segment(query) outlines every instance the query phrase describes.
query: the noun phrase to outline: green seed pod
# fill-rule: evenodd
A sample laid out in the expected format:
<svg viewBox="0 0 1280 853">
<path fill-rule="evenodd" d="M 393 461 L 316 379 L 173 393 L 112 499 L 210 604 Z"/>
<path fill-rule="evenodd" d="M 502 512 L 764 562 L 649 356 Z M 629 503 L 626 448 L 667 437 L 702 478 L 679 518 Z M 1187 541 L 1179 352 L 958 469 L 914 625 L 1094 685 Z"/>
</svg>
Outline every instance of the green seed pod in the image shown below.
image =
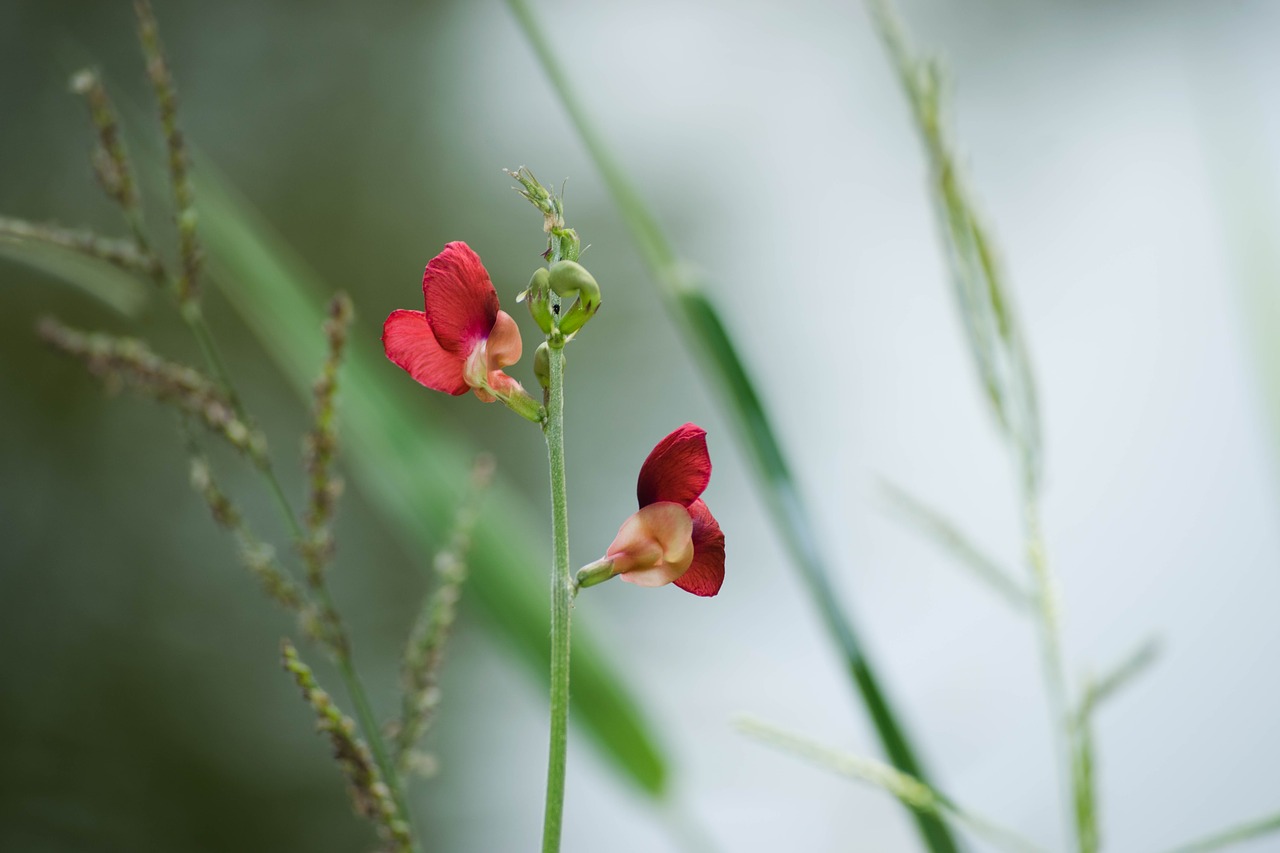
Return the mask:
<svg viewBox="0 0 1280 853">
<path fill-rule="evenodd" d="M 537 347 L 534 356 L 534 373 L 540 385 L 544 388 L 550 388 L 550 377 L 549 348 L 548 343 L 544 342 Z"/>
</svg>

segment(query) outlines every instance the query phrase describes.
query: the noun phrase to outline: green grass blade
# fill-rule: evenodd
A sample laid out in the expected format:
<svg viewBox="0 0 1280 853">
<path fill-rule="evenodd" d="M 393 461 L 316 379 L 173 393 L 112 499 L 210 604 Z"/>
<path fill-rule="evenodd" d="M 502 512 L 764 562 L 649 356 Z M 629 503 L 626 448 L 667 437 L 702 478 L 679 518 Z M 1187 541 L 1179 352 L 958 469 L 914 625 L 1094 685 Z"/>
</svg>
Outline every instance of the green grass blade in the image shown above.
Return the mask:
<svg viewBox="0 0 1280 853">
<path fill-rule="evenodd" d="M 448 533 L 455 510 L 467 487 L 474 449 L 405 406 L 394 384 L 404 378 L 387 363 L 375 340 L 352 339 L 345 372 L 343 409 L 344 457 L 356 486 L 391 523 L 409 551 L 428 555 Z M 303 398 L 308 398 L 312 374 L 324 358 L 324 340 L 320 331 L 327 294 L 319 278 L 288 250 L 265 222 L 203 161 L 195 179 L 201 210 L 201 228 L 216 281 Z M 499 480 L 495 482 L 473 536 L 471 585 L 493 628 L 528 663 L 539 679 L 545 679 L 549 664 L 546 565 L 522 543 L 542 540 L 528 505 Z M 593 643 L 589 633 L 575 626 L 573 714 L 616 767 L 652 796 L 662 795 L 667 777 L 666 762 L 632 697 Z"/>
<path fill-rule="evenodd" d="M 893 507 L 904 520 L 953 556 L 975 576 L 1021 612 L 1028 612 L 1033 605 L 1032 597 L 1009 572 L 970 541 L 955 523 L 898 487 L 890 483 L 882 483 L 882 490 Z"/>
<path fill-rule="evenodd" d="M 1280 812 L 1215 834 L 1209 837 L 1176 848 L 1169 853 L 1208 853 L 1261 837 L 1268 834 L 1280 832 Z"/>
<path fill-rule="evenodd" d="M 953 286 L 970 349 L 992 411 L 1008 439 L 1018 452 L 1021 471 L 1027 489 L 1035 491 L 1040 480 L 1041 432 L 1037 394 L 1029 355 L 991 239 L 958 169 L 957 159 L 944 128 L 943 74 L 937 63 L 915 56 L 889 0 L 867 0 L 867 5 L 909 103 L 929 163 L 931 200 L 937 212 Z"/>
<path fill-rule="evenodd" d="M 1155 637 L 1145 641 L 1111 669 L 1095 681 L 1087 685 L 1082 702 L 1082 713 L 1091 714 L 1101 705 L 1146 672 L 1159 658 L 1161 649 L 1159 641 Z"/>
<path fill-rule="evenodd" d="M 807 511 L 754 382 L 716 308 L 678 258 L 674 249 L 589 120 L 525 0 L 507 0 L 577 132 L 603 178 L 659 289 L 669 314 L 688 331 L 684 339 L 698 342 L 701 357 L 696 362 L 710 369 L 732 414 L 740 438 L 748 449 L 774 519 L 832 638 L 837 644 L 890 760 L 901 770 L 922 779 L 926 776 L 904 729 L 890 705 L 859 642 L 849 615 L 844 612 L 831 585 L 829 564 L 821 550 Z M 943 819 L 935 814 L 912 812 L 929 848 L 937 853 L 958 849 Z"/>
<path fill-rule="evenodd" d="M 948 815 L 959 823 L 998 847 L 1018 853 L 1041 853 L 1041 848 L 1013 831 L 958 805 L 955 801 L 916 778 L 882 762 L 866 757 L 835 750 L 751 717 L 742 717 L 736 723 L 740 731 L 764 743 L 789 753 L 842 776 L 873 785 L 890 794 L 911 810 L 936 816 Z"/>
<path fill-rule="evenodd" d="M 128 316 L 137 316 L 147 299 L 147 290 L 133 275 L 103 260 L 86 256 L 75 251 L 10 237 L 0 237 L 0 256 L 22 264 L 73 285 L 119 313 Z"/>
</svg>

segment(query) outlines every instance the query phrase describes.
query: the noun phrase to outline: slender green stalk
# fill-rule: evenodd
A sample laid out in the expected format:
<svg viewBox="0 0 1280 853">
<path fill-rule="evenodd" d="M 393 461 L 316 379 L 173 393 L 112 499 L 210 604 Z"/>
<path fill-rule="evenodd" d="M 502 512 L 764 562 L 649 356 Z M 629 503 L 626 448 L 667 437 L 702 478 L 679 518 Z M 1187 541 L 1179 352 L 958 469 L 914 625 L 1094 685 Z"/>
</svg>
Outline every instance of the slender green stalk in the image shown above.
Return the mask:
<svg viewBox="0 0 1280 853">
<path fill-rule="evenodd" d="M 812 520 L 753 379 L 717 309 L 675 254 L 675 250 L 588 118 L 546 35 L 537 23 L 526 0 L 506 0 L 583 143 L 604 180 L 659 290 L 668 313 L 685 328 L 685 339 L 700 350 L 694 363 L 708 367 L 732 413 L 740 436 L 753 462 L 765 501 L 827 631 L 839 649 L 848 672 L 875 727 L 886 755 L 900 769 L 922 779 L 927 776 L 905 729 L 889 701 L 833 585 L 831 564 L 819 545 Z M 913 816 L 929 849 L 937 853 L 953 853 L 958 849 L 945 823 L 938 815 L 915 812 Z"/>
<path fill-rule="evenodd" d="M 200 310 L 198 282 L 202 264 L 202 252 L 197 239 L 194 195 L 188 169 L 188 154 L 184 139 L 176 123 L 176 98 L 173 82 L 160 45 L 155 17 L 147 0 L 135 0 L 141 40 L 148 64 L 148 72 L 159 103 L 166 144 L 169 171 L 179 235 L 180 274 L 173 288 L 181 317 L 197 341 L 212 374 L 223 387 L 236 413 L 244 420 L 248 418 L 213 335 Z M 313 586 L 334 633 L 329 642 L 344 682 L 354 704 L 361 729 L 369 745 L 380 772 L 406 822 L 412 821 L 395 768 L 390 760 L 381 731 L 351 657 L 350 645 L 326 584 Z M 254 465 L 265 482 L 287 524 L 293 540 L 301 546 L 308 540 L 297 515 L 293 510 L 266 452 L 256 455 Z M 157 277 L 168 278 L 152 249 L 137 205 L 121 205 L 138 245 L 156 259 Z"/>
<path fill-rule="evenodd" d="M 1019 611 L 1026 612 L 1034 605 L 1033 596 L 1002 566 L 970 541 L 957 525 L 935 510 L 893 484 L 888 482 L 881 484 L 884 494 L 903 518 L 954 556 L 959 562 Z"/>
<path fill-rule="evenodd" d="M 1068 808 L 1077 848 L 1082 853 L 1095 853 L 1098 838 L 1093 780 L 1092 745 L 1077 742 L 1084 730 L 1077 727 L 1070 711 L 1070 696 L 1060 637 L 1060 620 L 1056 586 L 1048 561 L 1039 516 L 1038 502 L 1034 494 L 1028 493 L 1025 498 L 1024 525 L 1024 541 L 1027 561 L 1031 572 L 1047 697 L 1059 780 L 1070 791 Z"/>
<path fill-rule="evenodd" d="M 1205 853 L 1226 848 L 1268 834 L 1280 831 L 1280 812 L 1224 831 L 1203 839 L 1176 848 L 1169 853 Z"/>
<path fill-rule="evenodd" d="M 937 63 L 919 58 L 912 50 L 890 0 L 867 0 L 867 5 L 907 97 L 930 167 L 930 191 L 937 210 L 953 283 L 970 348 L 992 410 L 1006 438 L 1018 477 L 1024 512 L 1024 545 L 1028 562 L 1054 738 L 1059 784 L 1068 779 L 1070 795 L 1062 797 L 1079 852 L 1094 853 L 1098 842 L 1093 774 L 1093 748 L 1070 712 L 1070 696 L 1061 647 L 1057 593 L 1046 555 L 1038 511 L 1041 445 L 1038 405 L 1029 354 L 990 238 L 963 181 L 943 121 L 944 105 L 942 72 Z"/>
<path fill-rule="evenodd" d="M 972 831 L 1004 849 L 1021 853 L 1040 853 L 1041 848 L 1012 830 L 959 805 L 953 800 L 920 780 L 889 765 L 871 758 L 838 751 L 786 731 L 752 717 L 742 717 L 737 722 L 738 729 L 749 736 L 846 777 L 869 783 L 887 792 L 913 811 L 934 814 L 947 814 Z"/>
<path fill-rule="evenodd" d="M 560 848 L 565 785 L 570 663 L 570 624 L 573 600 L 568 537 L 568 517 L 564 449 L 564 352 L 562 342 L 560 347 L 552 346 L 549 353 L 550 379 L 546 421 L 544 427 L 549 457 L 552 507 L 553 562 L 551 578 L 551 722 L 542 853 L 556 853 Z"/>
</svg>

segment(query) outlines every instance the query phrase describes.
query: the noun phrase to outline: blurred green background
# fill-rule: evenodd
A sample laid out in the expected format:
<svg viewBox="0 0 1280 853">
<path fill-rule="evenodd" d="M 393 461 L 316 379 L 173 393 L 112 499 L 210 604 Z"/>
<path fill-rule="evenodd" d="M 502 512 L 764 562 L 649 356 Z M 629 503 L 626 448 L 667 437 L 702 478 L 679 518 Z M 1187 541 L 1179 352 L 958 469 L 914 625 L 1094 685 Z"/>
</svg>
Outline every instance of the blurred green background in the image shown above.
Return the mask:
<svg viewBox="0 0 1280 853">
<path fill-rule="evenodd" d="M 1274 424 L 1263 400 L 1275 391 L 1275 236 L 1280 119 L 1270 92 L 1280 18 L 1269 4 L 919 2 L 902 4 L 923 45 L 945 52 L 957 80 L 958 138 L 1009 262 L 1046 400 L 1049 541 L 1066 588 L 1069 656 L 1103 665 L 1152 632 L 1168 641 L 1163 664 L 1101 723 L 1102 789 L 1111 850 L 1149 849 L 1275 808 L 1280 782 L 1275 602 L 1280 592 Z M 358 335 L 373 340 L 390 309 L 419 306 L 421 267 L 447 240 L 464 239 L 480 252 L 506 304 L 525 283 L 544 244 L 537 218 L 500 169 L 526 164 L 549 183 L 568 176 L 567 205 L 607 304 L 571 353 L 568 423 L 574 558 L 594 558 L 632 507 L 634 474 L 654 441 L 687 419 L 708 428 L 716 473 L 707 497 L 729 536 L 729 581 L 717 600 L 610 585 L 583 597 L 576 613 L 634 692 L 673 764 L 673 805 L 656 806 L 615 774 L 583 738 L 572 741 L 566 850 L 686 850 L 700 833 L 725 850 L 915 850 L 908 822 L 882 795 L 835 780 L 733 735 L 729 715 L 751 710 L 836 745 L 874 753 L 874 740 L 753 493 L 745 457 L 657 298 L 617 214 L 501 3 L 156 3 L 190 138 L 330 286 L 355 297 Z M 681 250 L 704 267 L 762 385 L 840 569 L 840 592 L 865 621 L 889 682 L 944 788 L 1047 844 L 1059 835 L 1032 634 L 911 533 L 886 520 L 874 484 L 887 476 L 948 509 L 1008 563 L 1018 559 L 1008 474 L 965 356 L 922 186 L 923 165 L 896 87 L 858 4 L 663 3 L 647 8 L 562 1 L 538 5 L 584 95 Z M 199 355 L 162 298 L 129 321 L 54 280 L 0 259 L 0 850 L 351 850 L 371 847 L 305 707 L 276 662 L 279 637 L 294 629 L 255 589 L 187 481 L 186 458 L 170 412 L 127 395 L 108 399 L 80 367 L 48 352 L 31 332 L 38 316 L 145 337 L 160 351 L 193 364 Z M 124 111 L 134 154 L 157 132 L 127 3 L 0 2 L 0 214 L 124 232 L 89 172 L 89 124 L 66 79 L 86 63 L 99 66 Z M 429 849 L 486 851 L 530 848 L 540 820 L 546 730 L 543 690 L 467 598 L 448 667 L 442 716 L 431 740 L 442 774 L 413 788 Z M 428 579 L 431 555 L 404 551 L 389 523 L 353 488 L 340 506 L 334 587 L 379 711 L 394 711 L 397 655 Z M 296 502 L 306 409 L 260 344 L 211 285 L 206 312 Z M 498 407 L 431 394 L 396 376 L 415 416 L 495 452 L 501 472 L 537 513 L 547 511 L 544 448 L 536 431 Z M 261 534 L 283 540 L 269 500 L 239 461 L 217 454 L 222 478 Z M 162 184 L 150 192 L 152 225 L 166 235 Z M 318 664 L 321 681 L 342 698 L 336 674 Z"/>
</svg>

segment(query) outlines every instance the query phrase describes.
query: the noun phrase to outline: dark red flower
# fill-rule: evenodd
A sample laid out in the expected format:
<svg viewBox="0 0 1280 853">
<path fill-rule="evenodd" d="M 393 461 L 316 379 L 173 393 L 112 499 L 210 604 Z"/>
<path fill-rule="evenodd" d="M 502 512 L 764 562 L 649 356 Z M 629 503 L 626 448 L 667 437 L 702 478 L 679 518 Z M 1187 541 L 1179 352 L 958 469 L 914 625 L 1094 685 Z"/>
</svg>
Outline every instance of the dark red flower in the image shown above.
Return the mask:
<svg viewBox="0 0 1280 853">
<path fill-rule="evenodd" d="M 698 596 L 715 596 L 723 584 L 725 557 L 724 536 L 717 522 L 700 496 L 709 484 L 711 468 L 704 430 L 693 424 L 685 424 L 660 441 L 642 465 L 637 484 L 639 511 L 626 520 L 604 558 L 612 564 L 611 573 L 627 581 L 644 586 L 658 586 L 671 583 Z"/>
<path fill-rule="evenodd" d="M 520 384 L 500 369 L 519 361 L 523 345 L 516 322 L 499 308 L 499 300 L 489 276 L 478 256 L 465 242 L 450 242 L 426 267 L 423 278 L 424 311 L 394 310 L 384 323 L 382 340 L 387 357 L 406 371 L 423 386 L 457 396 L 471 389 L 484 402 L 500 399 L 507 403 L 512 396 L 525 394 Z"/>
</svg>

